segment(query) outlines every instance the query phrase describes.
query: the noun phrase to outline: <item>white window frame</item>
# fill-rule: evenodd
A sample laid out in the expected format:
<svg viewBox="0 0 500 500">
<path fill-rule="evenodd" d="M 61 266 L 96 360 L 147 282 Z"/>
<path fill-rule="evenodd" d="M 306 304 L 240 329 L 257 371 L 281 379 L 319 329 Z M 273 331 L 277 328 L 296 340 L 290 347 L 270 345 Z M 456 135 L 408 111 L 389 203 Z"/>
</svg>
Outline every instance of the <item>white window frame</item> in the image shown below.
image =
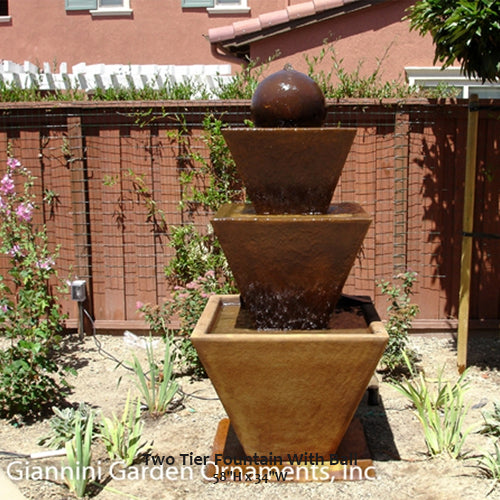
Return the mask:
<svg viewBox="0 0 500 500">
<path fill-rule="evenodd" d="M 214 0 L 214 6 L 207 8 L 208 13 L 213 14 L 245 14 L 250 12 L 250 8 L 248 5 L 248 0 L 234 0 L 234 2 L 230 4 L 223 2 L 218 1 L 220 0 Z"/>
<path fill-rule="evenodd" d="M 431 87 L 436 86 L 440 83 L 444 83 L 462 90 L 462 98 L 469 98 L 469 94 L 479 93 L 480 97 L 482 93 L 487 93 L 489 88 L 495 92 L 500 88 L 500 81 L 496 83 L 487 82 L 483 83 L 480 79 L 470 79 L 463 75 L 460 67 L 450 67 L 443 69 L 436 67 L 405 67 L 406 74 L 410 85 L 424 87 Z"/>
<path fill-rule="evenodd" d="M 101 0 L 97 0 L 97 4 L 98 6 L 96 10 L 90 10 L 91 16 L 132 16 L 133 11 L 130 7 L 130 0 L 123 0 L 123 6 L 101 6 Z"/>
</svg>

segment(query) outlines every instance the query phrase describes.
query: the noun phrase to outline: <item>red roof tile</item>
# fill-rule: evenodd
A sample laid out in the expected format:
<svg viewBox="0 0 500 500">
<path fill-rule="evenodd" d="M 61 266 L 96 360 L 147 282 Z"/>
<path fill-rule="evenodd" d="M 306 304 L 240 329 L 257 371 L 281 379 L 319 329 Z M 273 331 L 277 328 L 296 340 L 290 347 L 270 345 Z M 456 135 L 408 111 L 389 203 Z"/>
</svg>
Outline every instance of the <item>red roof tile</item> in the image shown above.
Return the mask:
<svg viewBox="0 0 500 500">
<path fill-rule="evenodd" d="M 310 1 L 311 2 L 306 2 L 289 6 L 286 10 L 288 11 L 289 19 L 296 19 L 311 16 L 316 13 L 315 8 L 314 2 Z"/>
<path fill-rule="evenodd" d="M 288 6 L 287 8 L 262 14 L 260 16 L 241 21 L 234 22 L 230 25 L 208 29 L 208 38 L 211 43 L 216 43 L 229 41 L 235 38 L 253 33 L 257 34 L 264 29 L 276 26 L 293 21 L 311 17 L 329 10 L 333 10 L 357 3 L 362 4 L 360 7 L 372 5 L 386 0 L 375 0 L 371 2 L 364 0 L 314 0 Z"/>
<path fill-rule="evenodd" d="M 320 12 L 331 8 L 341 7 L 344 3 L 344 1 L 342 0 L 313 0 L 315 7 L 316 12 Z"/>
<path fill-rule="evenodd" d="M 260 31 L 261 27 L 260 19 L 256 18 L 251 18 L 251 19 L 235 22 L 233 23 L 234 35 L 235 37 L 243 35 L 249 33 Z"/>
<path fill-rule="evenodd" d="M 263 28 L 287 22 L 289 20 L 288 13 L 286 9 L 281 9 L 283 10 L 274 11 L 260 15 L 259 18 L 261 25 Z"/>
</svg>

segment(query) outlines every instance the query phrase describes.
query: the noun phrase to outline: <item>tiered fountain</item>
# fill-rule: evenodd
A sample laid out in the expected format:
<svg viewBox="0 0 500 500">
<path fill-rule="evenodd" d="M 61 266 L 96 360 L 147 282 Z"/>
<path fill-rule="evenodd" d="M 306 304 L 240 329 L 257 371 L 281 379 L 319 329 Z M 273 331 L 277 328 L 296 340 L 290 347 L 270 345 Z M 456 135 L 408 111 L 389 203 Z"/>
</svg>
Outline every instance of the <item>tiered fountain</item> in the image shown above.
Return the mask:
<svg viewBox="0 0 500 500">
<path fill-rule="evenodd" d="M 325 99 L 320 89 L 309 77 L 286 67 L 263 81 L 256 90 L 252 102 L 252 114 L 256 128 L 226 129 L 223 133 L 253 204 L 228 204 L 219 210 L 212 223 L 235 277 L 241 295 L 211 297 L 192 335 L 192 341 L 229 417 L 217 433 L 214 449 L 231 460 L 234 455 L 280 457 L 286 462 L 293 454 L 312 454 L 329 459 L 329 455 L 350 452 L 344 447 L 351 422 L 387 342 L 387 334 L 369 299 L 347 298 L 341 292 L 371 222 L 365 211 L 356 203 L 331 204 L 331 198 L 355 135 L 355 129 L 320 127 L 326 115 Z M 228 443 L 233 430 L 238 443 Z"/>
</svg>

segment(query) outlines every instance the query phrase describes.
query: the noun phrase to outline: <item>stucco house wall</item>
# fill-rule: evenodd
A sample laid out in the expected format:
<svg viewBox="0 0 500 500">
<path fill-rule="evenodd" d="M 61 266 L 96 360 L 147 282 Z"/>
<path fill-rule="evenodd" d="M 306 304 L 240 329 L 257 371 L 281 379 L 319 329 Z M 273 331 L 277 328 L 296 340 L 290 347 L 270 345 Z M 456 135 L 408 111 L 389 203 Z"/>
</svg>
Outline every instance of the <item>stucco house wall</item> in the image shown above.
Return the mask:
<svg viewBox="0 0 500 500">
<path fill-rule="evenodd" d="M 290 62 L 298 69 L 304 70 L 306 66 L 303 54 L 318 55 L 326 38 L 333 42 L 337 56 L 347 70 L 354 70 L 363 60 L 363 71 L 371 71 L 387 51 L 383 66 L 383 78 L 393 79 L 404 73 L 404 66 L 432 65 L 433 51 L 431 40 L 409 32 L 408 22 L 400 20 L 412 0 L 389 0 L 351 12 L 342 13 L 342 6 L 357 3 L 352 0 L 326 0 L 311 2 L 302 2 L 298 0 L 248 0 L 249 13 L 220 14 L 204 7 L 183 9 L 181 0 L 130 0 L 131 13 L 121 16 L 99 16 L 91 14 L 89 10 L 70 11 L 65 9 L 65 0 L 8 0 L 8 17 L 0 18 L 0 59 L 13 61 L 20 64 L 27 60 L 40 66 L 47 61 L 55 66 L 65 61 L 69 66 L 82 62 L 89 64 L 221 64 L 221 59 L 212 51 L 208 35 L 210 30 L 248 22 L 286 10 L 296 17 L 300 6 L 305 4 L 339 6 L 339 15 L 332 19 L 285 31 L 281 34 L 263 38 L 250 44 L 250 57 L 266 60 L 278 50 L 282 55 L 272 63 L 270 70 L 283 66 L 284 62 Z M 224 59 L 236 69 L 240 63 L 234 59 Z"/>
<path fill-rule="evenodd" d="M 93 16 L 88 10 L 70 11 L 65 10 L 65 0 L 9 0 L 9 10 L 10 22 L 0 24 L 0 58 L 20 63 L 27 59 L 36 64 L 46 62 L 67 62 L 70 66 L 80 62 L 114 64 L 213 64 L 218 62 L 211 56 L 209 43 L 202 37 L 209 27 L 227 22 L 227 18 L 208 16 L 206 9 L 181 9 L 181 0 L 130 0 L 132 15 L 124 16 Z"/>
<path fill-rule="evenodd" d="M 404 66 L 433 66 L 434 50 L 431 37 L 422 37 L 415 32 L 410 32 L 408 21 L 402 20 L 405 15 L 405 10 L 415 1 L 409 0 L 385 2 L 305 27 L 255 43 L 251 49 L 251 57 L 266 60 L 279 48 L 281 55 L 270 66 L 271 72 L 283 66 L 285 60 L 293 65 L 295 69 L 304 71 L 308 68 L 303 55 L 308 53 L 309 57 L 318 56 L 326 41 L 333 47 L 336 57 L 347 71 L 355 71 L 360 65 L 362 74 L 369 74 L 376 69 L 379 60 L 381 60 L 381 77 L 385 80 L 404 78 Z M 327 71 L 331 65 L 331 59 L 328 55 L 320 68 Z"/>
</svg>

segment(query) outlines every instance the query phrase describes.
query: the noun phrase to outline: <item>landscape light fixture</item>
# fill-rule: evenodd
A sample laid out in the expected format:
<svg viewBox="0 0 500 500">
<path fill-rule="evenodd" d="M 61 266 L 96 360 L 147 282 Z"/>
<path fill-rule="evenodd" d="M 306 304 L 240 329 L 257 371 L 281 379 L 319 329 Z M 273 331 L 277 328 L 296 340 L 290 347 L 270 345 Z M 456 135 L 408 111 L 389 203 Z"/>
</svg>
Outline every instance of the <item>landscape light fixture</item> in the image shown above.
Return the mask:
<svg viewBox="0 0 500 500">
<path fill-rule="evenodd" d="M 75 280 L 71 282 L 71 299 L 78 302 L 84 302 L 86 299 L 86 281 L 84 280 Z"/>
<path fill-rule="evenodd" d="M 78 330 L 81 341 L 84 337 L 84 320 L 83 316 L 84 314 L 83 307 L 83 303 L 86 299 L 86 280 L 73 280 L 71 283 L 71 299 L 78 302 L 79 314 L 79 325 Z"/>
</svg>

